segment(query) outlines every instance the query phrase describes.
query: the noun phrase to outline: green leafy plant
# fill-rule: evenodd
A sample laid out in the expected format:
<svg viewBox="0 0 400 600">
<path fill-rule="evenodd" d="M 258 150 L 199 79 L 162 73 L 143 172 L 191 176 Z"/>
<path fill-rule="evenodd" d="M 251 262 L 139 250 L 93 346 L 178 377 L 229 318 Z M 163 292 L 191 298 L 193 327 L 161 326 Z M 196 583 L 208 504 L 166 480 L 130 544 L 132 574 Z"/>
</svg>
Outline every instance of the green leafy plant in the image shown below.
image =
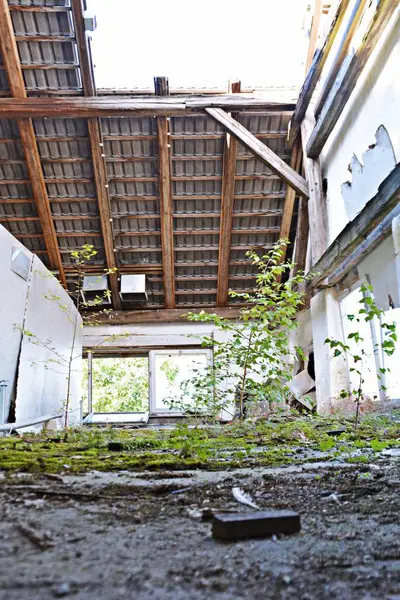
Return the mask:
<svg viewBox="0 0 400 600">
<path fill-rule="evenodd" d="M 382 334 L 381 341 L 374 344 L 374 352 L 380 352 L 388 356 L 393 355 L 397 340 L 396 325 L 382 320 L 386 313 L 377 306 L 373 293 L 373 288 L 368 282 L 364 282 L 360 288 L 363 298 L 359 300 L 360 308 L 356 314 L 346 314 L 347 321 L 354 323 L 354 330 L 349 333 L 345 341 L 328 338 L 324 341 L 333 351 L 333 358 L 344 357 L 349 365 L 349 372 L 356 375 L 358 383 L 353 389 L 342 389 L 339 395 L 343 398 L 353 398 L 356 405 L 355 430 L 358 426 L 360 409 L 360 404 L 365 397 L 364 382 L 365 364 L 368 356 L 363 347 L 364 341 L 357 326 L 360 322 L 371 322 L 374 318 L 378 319 Z M 385 374 L 390 371 L 387 367 L 379 367 L 377 374 L 381 390 L 386 392 L 386 388 L 383 384 Z M 356 350 L 351 349 L 351 343 Z"/>
<path fill-rule="evenodd" d="M 182 383 L 179 396 L 169 400 L 170 405 L 185 412 L 216 417 L 222 409 L 227 410 L 227 399 L 235 397 L 238 408 L 238 416 L 246 417 L 248 404 L 257 401 L 284 403 L 291 394 L 287 384 L 292 377 L 292 359 L 304 357 L 301 347 L 291 348 L 290 333 L 299 326 L 295 317 L 304 300 L 304 293 L 299 286 L 309 277 L 299 270 L 295 276 L 289 276 L 295 264 L 284 258 L 288 240 L 280 240 L 265 254 L 261 256 L 253 251 L 247 253 L 249 259 L 258 269 L 254 293 L 229 292 L 230 296 L 241 301 L 246 307 L 241 309 L 238 321 L 231 321 L 216 314 L 201 313 L 190 313 L 186 316 L 190 322 L 212 323 L 222 336 L 202 336 L 202 347 L 213 349 L 213 362 L 209 367 L 193 370 L 190 378 Z"/>
</svg>

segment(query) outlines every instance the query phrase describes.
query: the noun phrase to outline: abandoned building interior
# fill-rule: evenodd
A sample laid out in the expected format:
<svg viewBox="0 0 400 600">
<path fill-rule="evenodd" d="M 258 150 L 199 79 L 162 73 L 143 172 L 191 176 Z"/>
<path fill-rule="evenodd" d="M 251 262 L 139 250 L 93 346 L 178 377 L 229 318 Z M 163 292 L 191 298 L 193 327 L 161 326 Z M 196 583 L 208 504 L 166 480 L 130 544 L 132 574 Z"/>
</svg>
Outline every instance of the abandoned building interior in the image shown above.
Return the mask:
<svg viewBox="0 0 400 600">
<path fill-rule="evenodd" d="M 199 598 L 398 599 L 400 595 L 399 449 L 400 352 L 395 331 L 400 322 L 400 2 L 396 0 L 316 0 L 304 5 L 306 52 L 301 87 L 252 87 L 232 78 L 224 88 L 174 88 L 166 75 L 154 75 L 154 89 L 135 88 L 135 61 L 125 63 L 132 76 L 130 89 L 107 89 L 97 86 L 91 40 L 96 34 L 96 19 L 83 0 L 0 0 L 0 276 L 3 290 L 0 311 L 0 495 L 4 503 L 0 539 L 0 599 L 70 597 L 83 598 Z M 233 520 L 250 516 L 262 518 L 263 509 L 295 510 L 302 518 L 301 535 L 281 537 L 300 530 L 286 513 L 272 538 L 226 545 L 207 538 L 211 512 L 214 538 L 258 538 L 263 525 Z M 24 566 L 18 573 L 12 563 L 14 554 Z"/>
</svg>

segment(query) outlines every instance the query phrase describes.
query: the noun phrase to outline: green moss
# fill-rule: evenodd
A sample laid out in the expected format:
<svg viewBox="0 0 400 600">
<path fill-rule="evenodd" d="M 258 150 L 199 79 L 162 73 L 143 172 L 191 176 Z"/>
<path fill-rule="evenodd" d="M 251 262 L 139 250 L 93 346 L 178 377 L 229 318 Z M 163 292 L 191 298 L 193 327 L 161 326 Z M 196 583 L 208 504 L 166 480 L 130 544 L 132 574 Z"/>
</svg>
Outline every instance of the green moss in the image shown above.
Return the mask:
<svg viewBox="0 0 400 600">
<path fill-rule="evenodd" d="M 330 452 L 333 458 L 348 453 L 355 448 L 370 448 L 377 453 L 387 447 L 400 446 L 398 415 L 394 412 L 387 416 L 369 416 L 362 419 L 356 434 L 352 421 L 314 417 L 276 417 L 272 420 L 263 420 L 238 422 L 225 426 L 219 425 L 201 428 L 190 428 L 187 424 L 171 429 L 122 430 L 118 429 L 73 429 L 58 433 L 50 432 L 39 435 L 24 435 L 20 438 L 0 437 L 0 469 L 6 472 L 51 473 L 80 473 L 94 470 L 103 471 L 122 471 L 204 469 L 210 470 L 260 466 L 274 466 L 297 463 L 313 459 L 296 454 L 299 447 Z M 109 451 L 108 446 L 111 441 L 120 443 L 122 451 Z M 349 458 L 349 462 L 366 462 L 371 459 L 362 455 L 355 458 Z M 345 427 L 345 432 L 338 437 L 328 432 Z"/>
</svg>

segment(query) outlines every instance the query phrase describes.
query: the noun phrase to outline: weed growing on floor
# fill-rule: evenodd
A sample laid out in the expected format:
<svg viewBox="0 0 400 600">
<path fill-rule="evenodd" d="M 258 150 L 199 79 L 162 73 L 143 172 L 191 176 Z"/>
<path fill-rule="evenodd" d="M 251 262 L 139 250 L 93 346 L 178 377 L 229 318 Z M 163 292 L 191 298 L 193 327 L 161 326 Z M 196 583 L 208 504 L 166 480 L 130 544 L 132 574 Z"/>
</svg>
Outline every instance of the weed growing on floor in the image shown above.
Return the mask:
<svg viewBox="0 0 400 600">
<path fill-rule="evenodd" d="M 345 342 L 332 338 L 328 338 L 324 341 L 333 351 L 333 357 L 344 357 L 349 365 L 349 371 L 357 376 L 357 385 L 351 390 L 342 389 L 340 393 L 342 398 L 353 398 L 356 405 L 356 410 L 354 426 L 357 431 L 359 419 L 360 405 L 366 395 L 364 389 L 367 354 L 363 347 L 365 340 L 360 334 L 357 324 L 363 321 L 368 323 L 375 319 L 381 329 L 381 341 L 374 344 L 374 353 L 388 356 L 392 356 L 395 350 L 395 345 L 397 341 L 396 325 L 382 320 L 386 313 L 377 306 L 373 293 L 373 287 L 365 281 L 361 286 L 360 290 L 363 297 L 358 301 L 362 305 L 356 314 L 350 314 L 346 315 L 347 320 L 354 324 L 354 330 L 348 334 Z M 380 383 L 380 389 L 385 393 L 384 376 L 390 370 L 382 365 L 378 370 L 377 376 Z"/>
<path fill-rule="evenodd" d="M 192 322 L 212 323 L 215 328 L 214 335 L 202 337 L 202 346 L 213 350 L 213 363 L 206 368 L 193 370 L 191 377 L 182 383 L 180 395 L 168 400 L 169 407 L 199 416 L 206 415 L 216 418 L 223 410 L 228 412 L 227 397 L 236 398 L 239 417 L 247 416 L 249 405 L 255 402 L 265 401 L 284 406 L 291 394 L 287 383 L 292 377 L 292 361 L 297 358 L 305 358 L 300 347 L 292 348 L 290 344 L 290 333 L 299 326 L 295 317 L 304 300 L 304 292 L 299 288 L 311 275 L 306 276 L 299 270 L 295 276 L 290 275 L 295 266 L 293 262 L 285 259 L 287 240 L 280 240 L 265 254 L 261 256 L 253 251 L 246 253 L 258 270 L 254 293 L 229 292 L 231 297 L 245 304 L 246 308 L 241 309 L 238 321 L 231 321 L 215 314 L 201 313 L 189 313 L 187 319 Z"/>
</svg>

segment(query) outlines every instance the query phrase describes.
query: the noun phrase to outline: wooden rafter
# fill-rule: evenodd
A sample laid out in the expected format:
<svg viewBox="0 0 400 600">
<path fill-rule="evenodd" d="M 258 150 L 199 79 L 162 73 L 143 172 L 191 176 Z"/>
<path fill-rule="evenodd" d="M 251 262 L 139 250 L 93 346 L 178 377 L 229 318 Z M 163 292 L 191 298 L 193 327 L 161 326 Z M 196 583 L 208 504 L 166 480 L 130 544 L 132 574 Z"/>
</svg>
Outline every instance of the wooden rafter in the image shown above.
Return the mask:
<svg viewBox="0 0 400 600">
<path fill-rule="evenodd" d="M 17 123 L 24 152 L 34 200 L 36 204 L 45 243 L 50 262 L 51 268 L 57 271 L 61 282 L 65 285 L 66 281 L 61 257 L 58 247 L 57 236 L 52 218 L 50 206 L 33 125 L 31 120 L 18 119 Z M 14 98 L 25 99 L 27 95 L 10 13 L 7 0 L 0 0 L 0 47 L 9 82 L 11 92 Z"/>
<path fill-rule="evenodd" d="M 367 32 L 358 48 L 351 59 L 346 69 L 342 68 L 335 82 L 335 85 L 330 94 L 321 112 L 316 125 L 309 140 L 307 147 L 307 154 L 310 158 L 314 158 L 318 157 L 341 115 L 343 110 L 349 99 L 365 66 L 389 21 L 394 13 L 398 8 L 399 4 L 397 0 L 381 0 L 374 15 Z"/>
<path fill-rule="evenodd" d="M 305 115 L 313 94 L 315 90 L 338 32 L 344 19 L 345 13 L 351 0 L 341 0 L 338 7 L 323 46 L 314 53 L 312 62 L 300 92 L 298 101 L 291 122 L 288 142 L 290 147 L 292 147 L 299 133 L 301 123 Z"/>
<path fill-rule="evenodd" d="M 217 301 L 217 306 L 226 306 L 228 302 L 229 278 L 230 260 L 235 194 L 235 185 L 237 150 L 237 142 L 235 138 L 226 132 L 225 137 L 223 160 L 222 189 L 221 202 L 218 266 Z M 237 82 L 231 86 L 236 93 L 240 93 L 240 82 Z"/>
<path fill-rule="evenodd" d="M 316 118 L 318 117 L 329 94 L 334 84 L 341 67 L 349 51 L 354 34 L 359 25 L 368 0 L 356 0 L 355 4 L 339 44 L 337 52 L 333 60 L 329 73 L 325 79 L 320 93 L 314 109 Z"/>
<path fill-rule="evenodd" d="M 93 162 L 93 168 L 103 241 L 107 267 L 110 271 L 109 278 L 113 305 L 115 309 L 119 309 L 121 304 L 118 281 L 116 253 L 114 247 L 114 239 L 110 201 L 108 191 L 108 182 L 106 166 L 104 158 L 102 134 L 98 117 L 87 118 L 89 139 Z M 72 0 L 71 7 L 74 20 L 76 39 L 78 49 L 84 96 L 96 96 L 96 91 L 93 68 L 88 41 L 85 30 L 81 0 Z"/>
<path fill-rule="evenodd" d="M 174 309 L 146 310 L 124 311 L 111 311 L 104 314 L 93 314 L 93 321 L 100 324 L 119 325 L 130 324 L 157 323 L 174 323 L 185 322 L 185 317 L 188 312 L 188 308 L 178 308 Z M 191 309 L 191 312 L 199 312 L 203 310 L 210 313 L 219 315 L 221 317 L 234 320 L 239 318 L 240 314 L 240 309 L 236 307 L 227 307 L 225 308 L 212 307 L 208 308 L 197 308 Z"/>
<path fill-rule="evenodd" d="M 59 117 L 81 117 L 85 118 L 94 117 L 123 116 L 181 116 L 194 114 L 211 107 L 219 107 L 231 111 L 254 110 L 261 110 L 269 112 L 292 112 L 294 108 L 294 103 L 275 103 L 256 98 L 227 96 L 209 96 L 204 98 L 188 97 L 171 97 L 165 98 L 152 96 L 148 97 L 136 97 L 100 96 L 81 97 L 77 96 L 67 97 L 64 90 L 61 97 L 39 97 L 17 98 L 13 101 L 9 98 L 0 98 L 0 118 Z M 49 96 L 52 92 L 45 89 L 45 93 Z"/>
<path fill-rule="evenodd" d="M 171 168 L 169 136 L 169 121 L 167 117 L 157 117 L 158 150 L 159 162 L 159 184 L 160 206 L 160 224 L 163 271 L 164 305 L 167 310 L 175 307 L 174 252 L 173 223 L 173 212 L 171 186 Z M 164 95 L 168 94 L 168 80 L 164 77 L 157 77 L 155 80 L 155 90 Z"/>
<path fill-rule="evenodd" d="M 266 164 L 269 168 L 281 178 L 299 194 L 303 197 L 308 198 L 309 194 L 307 183 L 303 177 L 297 173 L 271 150 L 242 125 L 223 110 L 219 108 L 205 108 L 206 112 L 215 120 L 220 124 L 240 142 L 245 146 L 256 156 Z"/>
</svg>

